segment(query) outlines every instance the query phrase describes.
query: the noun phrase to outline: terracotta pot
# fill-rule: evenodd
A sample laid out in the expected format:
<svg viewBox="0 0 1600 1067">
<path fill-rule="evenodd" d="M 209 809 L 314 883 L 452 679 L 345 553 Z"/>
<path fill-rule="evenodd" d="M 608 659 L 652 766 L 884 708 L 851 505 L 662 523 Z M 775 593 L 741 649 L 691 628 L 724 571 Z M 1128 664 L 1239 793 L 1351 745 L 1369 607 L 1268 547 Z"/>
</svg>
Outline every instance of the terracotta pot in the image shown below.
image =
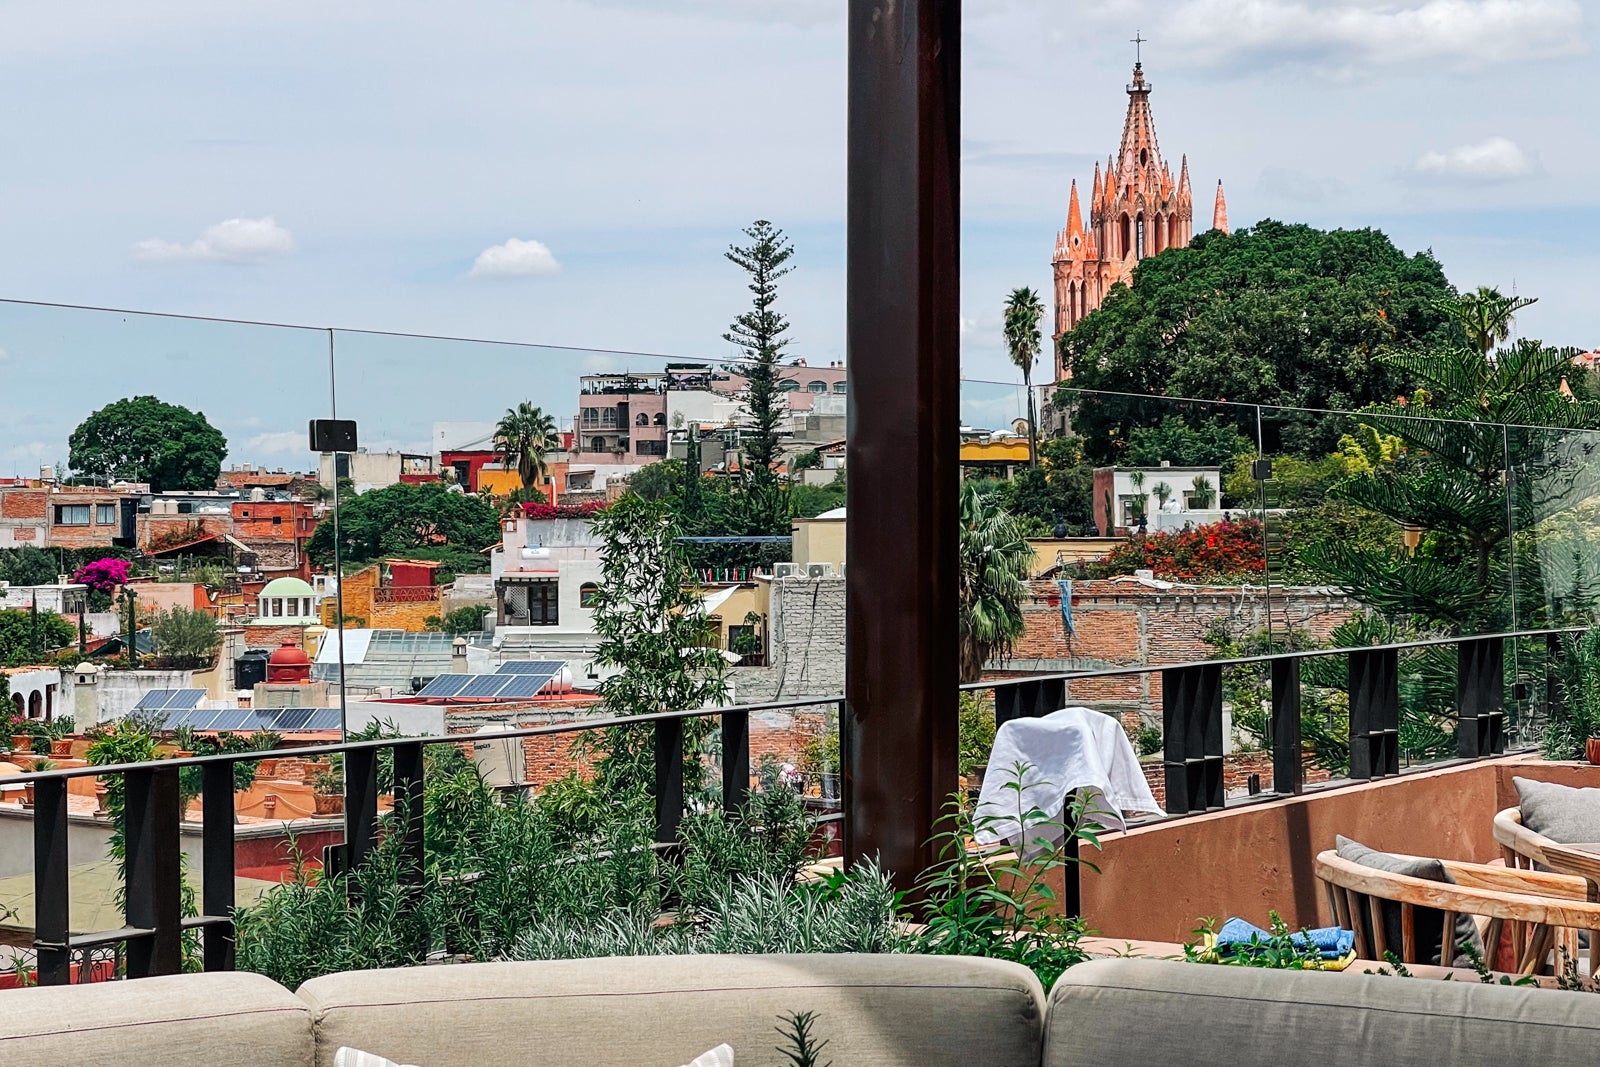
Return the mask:
<svg viewBox="0 0 1600 1067">
<path fill-rule="evenodd" d="M 1588 762 L 1596 765 L 1600 765 L 1600 738 L 1592 738 L 1586 740 L 1585 752 Z"/>
<path fill-rule="evenodd" d="M 256 775 L 259 778 L 271 779 L 276 775 L 278 759 L 264 759 L 259 762 Z"/>
<path fill-rule="evenodd" d="M 95 795 L 97 806 L 94 814 L 100 816 L 104 816 L 109 814 L 106 798 L 107 798 L 108 788 L 105 784 L 97 782 L 95 786 Z"/>
<path fill-rule="evenodd" d="M 30 782 L 25 784 L 23 806 L 30 809 L 34 807 L 35 803 L 35 787 L 34 783 Z"/>
<path fill-rule="evenodd" d="M 51 748 L 50 755 L 55 758 L 71 758 L 73 742 L 71 738 L 61 738 L 51 740 Z"/>
<path fill-rule="evenodd" d="M 328 816 L 344 814 L 344 797 L 340 795 L 318 795 L 313 796 L 315 814 L 319 816 Z"/>
<path fill-rule="evenodd" d="M 32 736 L 27 734 L 11 735 L 10 744 L 11 751 L 17 753 L 24 753 L 32 751 Z"/>
</svg>

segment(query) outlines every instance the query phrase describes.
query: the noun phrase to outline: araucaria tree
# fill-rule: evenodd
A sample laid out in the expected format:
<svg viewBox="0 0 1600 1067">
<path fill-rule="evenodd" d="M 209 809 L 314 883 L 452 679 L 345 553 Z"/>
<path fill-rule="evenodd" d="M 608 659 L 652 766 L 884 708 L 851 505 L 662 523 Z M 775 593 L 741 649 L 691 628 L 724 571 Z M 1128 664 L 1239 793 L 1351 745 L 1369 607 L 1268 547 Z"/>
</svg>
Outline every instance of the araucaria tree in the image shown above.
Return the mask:
<svg viewBox="0 0 1600 1067">
<path fill-rule="evenodd" d="M 790 324 L 785 316 L 775 310 L 778 280 L 793 269 L 786 265 L 794 251 L 783 232 L 767 220 L 758 220 L 743 231 L 751 243 L 745 247 L 731 246 L 724 256 L 750 275 L 751 309 L 734 319 L 723 339 L 739 347 L 746 362 L 734 369 L 746 379 L 744 398 L 754 429 L 746 444 L 746 459 L 753 468 L 770 470 L 776 460 L 780 431 L 787 415 L 787 404 L 780 388 L 779 357 L 790 341 L 783 336 Z"/>
<path fill-rule="evenodd" d="M 1417 533 L 1415 554 L 1330 540 L 1303 552 L 1306 563 L 1385 615 L 1458 632 L 1526 626 L 1547 620 L 1557 599 L 1578 610 L 1595 578 L 1584 531 L 1566 548 L 1547 525 L 1600 493 L 1600 436 L 1572 431 L 1600 426 L 1600 403 L 1566 394 L 1561 387 L 1572 370 L 1575 350 L 1551 348 L 1526 337 L 1499 349 L 1494 346 L 1509 333 L 1498 326 L 1516 307 L 1500 294 L 1479 292 L 1442 307 L 1449 318 L 1467 326 L 1452 344 L 1382 357 L 1384 362 L 1422 386 L 1410 402 L 1370 405 L 1359 417 L 1379 434 L 1399 439 L 1402 448 L 1394 462 L 1375 466 L 1335 484 L 1329 494 L 1380 514 Z"/>
<path fill-rule="evenodd" d="M 975 483 L 967 482 L 962 488 L 959 551 L 959 643 L 960 673 L 962 682 L 978 681 L 985 664 L 993 658 L 1008 658 L 1014 642 L 1023 632 L 1022 605 L 1034 555 L 1017 520 L 994 502 L 992 495 L 980 493 Z"/>
<path fill-rule="evenodd" d="M 602 706 L 614 715 L 637 715 L 714 706 L 728 698 L 727 663 L 719 649 L 703 645 L 708 623 L 701 598 L 688 584 L 694 578 L 679 540 L 680 530 L 672 511 L 663 503 L 628 495 L 590 520 L 601 542 L 601 580 L 593 601 L 595 631 L 599 639 L 595 663 L 619 670 L 598 685 Z M 617 796 L 634 796 L 650 787 L 653 752 L 651 730 L 617 726 L 606 731 L 597 771 L 600 784 Z M 685 722 L 686 773 L 699 770 L 699 747 L 710 731 L 706 719 Z M 687 775 L 684 783 L 691 791 L 699 783 Z"/>
<path fill-rule="evenodd" d="M 496 426 L 492 444 L 497 454 L 507 465 L 516 467 L 525 499 L 534 500 L 531 491 L 540 488 L 550 468 L 544 454 L 558 447 L 559 440 L 554 419 L 526 400 L 513 409 L 508 409 Z"/>
<path fill-rule="evenodd" d="M 148 396 L 139 396 L 112 403 L 88 416 L 69 436 L 69 463 L 75 472 L 97 481 L 123 480 L 149 483 L 154 491 L 214 488 L 228 446 L 225 437 L 198 412 Z"/>
<path fill-rule="evenodd" d="M 1013 291 L 1008 299 L 1004 314 L 1004 334 L 1011 360 L 1022 372 L 1027 398 L 1027 410 L 1029 445 L 1029 465 L 1036 466 L 1038 459 L 1038 444 L 1036 400 L 1032 387 L 1031 378 L 1033 366 L 1039 355 L 1041 337 L 1039 324 L 1044 310 L 1038 292 L 1024 286 Z"/>
</svg>

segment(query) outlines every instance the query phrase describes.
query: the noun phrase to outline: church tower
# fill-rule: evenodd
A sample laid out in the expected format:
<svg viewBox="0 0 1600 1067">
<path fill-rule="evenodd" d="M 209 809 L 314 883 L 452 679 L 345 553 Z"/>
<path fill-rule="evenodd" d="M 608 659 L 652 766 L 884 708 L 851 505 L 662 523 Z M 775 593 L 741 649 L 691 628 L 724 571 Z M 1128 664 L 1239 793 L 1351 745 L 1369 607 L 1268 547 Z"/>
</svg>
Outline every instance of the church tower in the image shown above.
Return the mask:
<svg viewBox="0 0 1600 1067">
<path fill-rule="evenodd" d="M 1072 185 L 1066 226 L 1058 233 L 1053 256 L 1055 323 L 1053 336 L 1057 339 L 1100 305 L 1114 283 L 1131 284 L 1134 266 L 1144 257 L 1189 244 L 1193 234 L 1193 204 L 1187 158 L 1182 156 L 1176 180 L 1161 156 L 1149 101 L 1152 86 L 1145 79 L 1141 62 L 1136 62 L 1131 83 L 1126 87 L 1129 103 L 1119 151 L 1106 161 L 1104 176 L 1097 162 L 1089 199 L 1089 219 L 1085 226 L 1075 180 Z M 1217 213 L 1226 229 L 1226 211 L 1219 182 Z M 1068 376 L 1056 355 L 1056 380 Z"/>
</svg>

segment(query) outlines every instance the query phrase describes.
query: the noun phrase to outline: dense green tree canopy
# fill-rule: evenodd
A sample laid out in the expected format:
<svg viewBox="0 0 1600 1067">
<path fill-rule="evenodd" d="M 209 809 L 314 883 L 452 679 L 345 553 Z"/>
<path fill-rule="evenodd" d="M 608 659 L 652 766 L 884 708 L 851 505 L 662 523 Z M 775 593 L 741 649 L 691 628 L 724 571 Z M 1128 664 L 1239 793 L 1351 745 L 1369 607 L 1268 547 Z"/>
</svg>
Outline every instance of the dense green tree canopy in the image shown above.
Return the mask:
<svg viewBox="0 0 1600 1067">
<path fill-rule="evenodd" d="M 451 491 L 437 481 L 418 485 L 399 483 L 342 501 L 339 514 L 343 561 L 349 563 L 374 559 L 382 556 L 444 546 L 475 553 L 496 543 L 501 537 L 497 510 L 479 498 Z M 307 547 L 314 561 L 329 562 L 333 555 L 333 522 L 330 516 L 319 524 Z"/>
<path fill-rule="evenodd" d="M 1060 350 L 1076 389 L 1349 411 L 1409 392 L 1412 381 L 1404 364 L 1375 361 L 1380 352 L 1418 352 L 1460 339 L 1462 327 L 1443 309 L 1454 291 L 1430 252 L 1406 256 L 1376 229 L 1326 231 L 1268 220 L 1229 235 L 1212 230 L 1190 244 L 1141 261 L 1132 288 L 1116 287 L 1101 306 L 1061 339 Z M 1069 391 L 1060 400 L 1075 403 L 1074 428 L 1088 443 L 1090 457 L 1096 464 L 1118 460 L 1136 427 L 1158 425 L 1166 414 L 1178 414 L 1193 426 L 1203 420 L 1230 421 L 1253 438 L 1255 414 L 1251 408 L 1081 395 Z M 1264 429 L 1266 451 L 1329 452 L 1346 427 L 1316 416 L 1270 419 Z"/>
<path fill-rule="evenodd" d="M 53 612 L 39 611 L 36 619 L 30 610 L 0 610 L 0 665 L 22 665 L 45 662 L 49 652 L 72 643 L 76 638 L 76 630 L 70 622 Z"/>
<path fill-rule="evenodd" d="M 224 435 L 209 423 L 202 413 L 161 401 L 153 396 L 139 396 L 114 402 L 91 414 L 69 436 L 69 463 L 77 474 L 99 481 L 119 479 L 149 483 L 154 491 L 213 489 L 228 447 Z"/>
</svg>

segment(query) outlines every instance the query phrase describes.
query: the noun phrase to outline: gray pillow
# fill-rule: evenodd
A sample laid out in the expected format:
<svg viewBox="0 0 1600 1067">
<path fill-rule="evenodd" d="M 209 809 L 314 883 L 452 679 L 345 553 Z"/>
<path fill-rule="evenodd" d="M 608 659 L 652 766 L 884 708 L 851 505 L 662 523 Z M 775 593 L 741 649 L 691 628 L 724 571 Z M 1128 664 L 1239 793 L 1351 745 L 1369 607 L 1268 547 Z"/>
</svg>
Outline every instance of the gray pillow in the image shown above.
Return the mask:
<svg viewBox="0 0 1600 1067">
<path fill-rule="evenodd" d="M 1600 788 L 1577 788 L 1513 776 L 1513 783 L 1518 793 L 1522 823 L 1529 831 L 1562 844 L 1600 841 Z"/>
<path fill-rule="evenodd" d="M 1374 850 L 1341 835 L 1336 837 L 1336 851 L 1341 858 L 1377 870 L 1437 882 L 1455 884 L 1439 859 L 1403 857 Z M 1440 963 L 1444 913 L 1437 909 L 1416 906 L 1413 915 L 1418 961 L 1435 964 Z M 1471 960 L 1467 953 L 1455 950 L 1465 940 L 1481 957 L 1484 953 L 1484 946 L 1476 924 L 1470 915 L 1457 914 L 1452 939 L 1452 966 L 1470 966 Z M 1387 948 L 1399 957 L 1403 943 L 1401 908 L 1399 902 L 1384 900 L 1380 909 Z"/>
</svg>

